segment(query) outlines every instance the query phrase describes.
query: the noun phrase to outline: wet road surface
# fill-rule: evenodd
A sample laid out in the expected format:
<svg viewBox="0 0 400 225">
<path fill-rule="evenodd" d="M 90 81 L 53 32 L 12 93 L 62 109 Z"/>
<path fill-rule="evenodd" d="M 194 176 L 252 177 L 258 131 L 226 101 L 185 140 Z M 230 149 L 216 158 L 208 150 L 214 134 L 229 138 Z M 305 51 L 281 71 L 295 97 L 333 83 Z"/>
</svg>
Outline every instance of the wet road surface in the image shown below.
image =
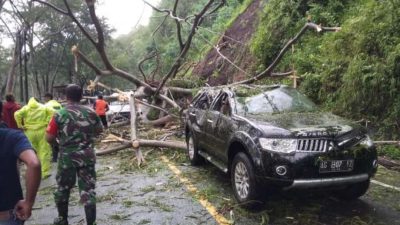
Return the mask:
<svg viewBox="0 0 400 225">
<path fill-rule="evenodd" d="M 282 193 L 274 192 L 265 197 L 266 203 L 258 208 L 250 211 L 242 208 L 234 202 L 229 177 L 212 166 L 208 164 L 198 167 L 193 167 L 189 165 L 185 155 L 182 151 L 143 149 L 148 163 L 141 168 L 137 167 L 131 151 L 125 151 L 98 158 L 97 172 L 98 176 L 97 193 L 98 224 L 114 224 L 118 225 L 149 224 L 159 225 L 166 224 L 244 224 L 248 225 L 279 224 L 298 224 L 302 225 L 313 224 L 341 225 L 366 224 L 400 224 L 400 191 L 372 184 L 367 194 L 358 200 L 350 202 L 344 202 L 331 197 L 305 191 L 301 192 Z M 57 213 L 54 205 L 52 192 L 55 188 L 55 178 L 54 174 L 50 178 L 42 182 L 40 191 L 34 209 L 32 218 L 25 224 L 30 225 L 36 224 L 44 225 L 51 224 Z M 71 195 L 69 219 L 70 224 L 85 224 L 83 208 L 78 202 L 79 198 L 76 187 Z M 399 187 L 400 181 L 400 173 L 380 167 L 375 180 Z"/>
</svg>

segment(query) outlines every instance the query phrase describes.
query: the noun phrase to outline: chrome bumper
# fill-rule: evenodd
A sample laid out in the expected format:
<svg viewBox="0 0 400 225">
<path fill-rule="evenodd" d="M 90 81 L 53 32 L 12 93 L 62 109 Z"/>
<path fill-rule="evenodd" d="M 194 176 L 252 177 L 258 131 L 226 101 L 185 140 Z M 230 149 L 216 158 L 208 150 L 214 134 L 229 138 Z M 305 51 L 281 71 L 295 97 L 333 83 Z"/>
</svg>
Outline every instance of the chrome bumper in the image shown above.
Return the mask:
<svg viewBox="0 0 400 225">
<path fill-rule="evenodd" d="M 350 184 L 362 182 L 368 180 L 369 178 L 368 174 L 361 174 L 359 175 L 350 176 L 344 177 L 325 178 L 317 179 L 310 179 L 294 180 L 293 184 L 292 185 L 285 188 L 284 187 L 285 190 L 294 189 L 315 188 L 320 187 L 333 186 Z"/>
</svg>

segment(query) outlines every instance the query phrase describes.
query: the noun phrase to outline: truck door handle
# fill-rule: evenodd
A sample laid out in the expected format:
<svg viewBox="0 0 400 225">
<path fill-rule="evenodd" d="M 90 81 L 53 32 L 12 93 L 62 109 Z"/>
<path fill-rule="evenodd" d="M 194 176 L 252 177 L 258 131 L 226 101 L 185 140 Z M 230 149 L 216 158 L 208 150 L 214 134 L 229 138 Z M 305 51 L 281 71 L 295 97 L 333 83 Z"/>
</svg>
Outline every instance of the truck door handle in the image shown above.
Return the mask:
<svg viewBox="0 0 400 225">
<path fill-rule="evenodd" d="M 213 120 L 207 119 L 207 122 L 212 123 L 213 123 Z"/>
</svg>

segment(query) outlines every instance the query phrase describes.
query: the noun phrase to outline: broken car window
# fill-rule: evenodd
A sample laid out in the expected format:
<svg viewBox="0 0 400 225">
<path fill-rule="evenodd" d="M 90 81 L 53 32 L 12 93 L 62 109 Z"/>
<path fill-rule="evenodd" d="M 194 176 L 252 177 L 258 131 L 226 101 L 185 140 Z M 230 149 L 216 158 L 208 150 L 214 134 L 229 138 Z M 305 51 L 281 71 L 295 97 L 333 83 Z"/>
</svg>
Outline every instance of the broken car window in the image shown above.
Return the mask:
<svg viewBox="0 0 400 225">
<path fill-rule="evenodd" d="M 236 97 L 236 109 L 238 114 L 246 115 L 247 113 L 254 114 L 271 113 L 294 112 L 303 112 L 316 111 L 318 110 L 315 104 L 305 96 L 299 93 L 296 89 L 286 88 L 279 88 L 267 91 L 262 91 L 259 93 L 252 96 L 246 97 Z"/>
<path fill-rule="evenodd" d="M 213 97 L 209 93 L 205 92 L 198 97 L 194 105 L 195 108 L 206 110 L 210 107 L 212 100 L 213 102 Z"/>
<path fill-rule="evenodd" d="M 218 98 L 213 106 L 212 110 L 217 111 L 225 115 L 230 115 L 231 109 L 230 111 L 229 97 L 227 93 L 222 93 Z"/>
</svg>

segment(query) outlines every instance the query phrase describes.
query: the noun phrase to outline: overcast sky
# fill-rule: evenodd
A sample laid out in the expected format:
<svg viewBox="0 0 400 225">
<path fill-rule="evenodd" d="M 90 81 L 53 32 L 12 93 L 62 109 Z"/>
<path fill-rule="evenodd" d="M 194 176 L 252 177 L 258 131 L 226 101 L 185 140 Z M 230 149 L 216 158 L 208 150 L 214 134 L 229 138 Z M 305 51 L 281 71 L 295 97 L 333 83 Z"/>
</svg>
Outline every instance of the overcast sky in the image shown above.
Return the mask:
<svg viewBox="0 0 400 225">
<path fill-rule="evenodd" d="M 136 24 L 147 25 L 152 12 L 152 9 L 141 0 L 99 0 L 96 11 L 99 16 L 103 16 L 107 18 L 110 25 L 116 29 L 116 32 L 111 36 L 116 37 L 120 35 L 129 33 L 134 28 Z M 161 1 L 159 0 L 148 0 L 149 3 L 156 5 Z"/>
<path fill-rule="evenodd" d="M 108 24 L 116 30 L 112 35 L 115 38 L 123 34 L 127 34 L 134 29 L 137 24 L 142 25 L 147 25 L 150 17 L 153 10 L 141 0 L 99 0 L 96 6 L 96 12 L 98 16 L 102 16 L 107 18 Z M 0 38 L 2 38 L 1 44 L 4 46 L 9 46 L 13 43 L 12 40 L 3 35 L 0 35 Z M 156 5 L 161 1 L 159 0 L 147 0 L 150 4 Z M 11 7 L 6 4 L 5 7 Z"/>
</svg>

